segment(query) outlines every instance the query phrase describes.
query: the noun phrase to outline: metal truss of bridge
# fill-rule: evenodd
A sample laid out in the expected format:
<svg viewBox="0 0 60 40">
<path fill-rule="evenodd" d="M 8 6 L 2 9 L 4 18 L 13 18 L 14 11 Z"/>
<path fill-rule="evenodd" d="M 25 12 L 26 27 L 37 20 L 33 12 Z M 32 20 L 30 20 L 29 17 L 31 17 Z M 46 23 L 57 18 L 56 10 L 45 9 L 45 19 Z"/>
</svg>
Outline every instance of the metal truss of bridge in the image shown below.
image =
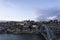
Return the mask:
<svg viewBox="0 0 60 40">
<path fill-rule="evenodd" d="M 50 27 L 43 24 L 40 28 L 39 32 L 41 33 L 46 40 L 57 40 L 55 35 L 54 31 L 50 29 Z"/>
</svg>

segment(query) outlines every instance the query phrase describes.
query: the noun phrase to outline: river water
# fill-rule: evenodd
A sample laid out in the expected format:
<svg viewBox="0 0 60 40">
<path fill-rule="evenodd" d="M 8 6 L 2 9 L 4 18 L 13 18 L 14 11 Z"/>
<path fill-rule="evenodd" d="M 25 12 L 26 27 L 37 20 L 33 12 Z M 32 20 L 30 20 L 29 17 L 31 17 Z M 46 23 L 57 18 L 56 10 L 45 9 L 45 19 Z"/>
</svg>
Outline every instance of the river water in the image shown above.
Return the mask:
<svg viewBox="0 0 60 40">
<path fill-rule="evenodd" d="M 59 34 L 56 36 L 58 40 L 60 40 L 60 34 Z"/>
<path fill-rule="evenodd" d="M 16 35 L 10 34 L 0 34 L 0 40 L 40 40 L 44 39 L 40 36 L 39 35 L 27 34 Z"/>
<path fill-rule="evenodd" d="M 43 38 L 39 35 L 27 34 L 22 34 L 18 35 L 8 34 L 0 34 L 0 40 L 44 40 L 44 38 Z M 59 39 L 57 40 L 60 40 L 59 34 L 57 38 Z"/>
</svg>

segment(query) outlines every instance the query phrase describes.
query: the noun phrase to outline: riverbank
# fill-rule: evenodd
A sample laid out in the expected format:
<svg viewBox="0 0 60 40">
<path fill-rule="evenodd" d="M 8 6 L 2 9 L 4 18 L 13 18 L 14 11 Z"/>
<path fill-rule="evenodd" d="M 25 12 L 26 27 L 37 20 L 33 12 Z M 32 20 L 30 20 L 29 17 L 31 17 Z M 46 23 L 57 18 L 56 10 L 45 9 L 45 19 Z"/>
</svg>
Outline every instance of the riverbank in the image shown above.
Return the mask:
<svg viewBox="0 0 60 40">
<path fill-rule="evenodd" d="M 28 34 L 26 33 L 31 34 L 38 34 L 39 32 L 37 31 L 39 31 L 42 24 L 43 24 L 53 27 L 52 29 L 56 30 L 55 29 L 54 27 L 56 27 L 60 26 L 60 21 L 56 20 L 44 21 L 37 22 L 35 21 L 26 20 L 24 21 L 19 22 L 13 21 L 1 22 L 0 23 L 0 34 L 6 33 L 7 34 L 20 34 L 24 33 Z M 59 28 L 59 30 L 60 30 L 60 29 Z"/>
</svg>

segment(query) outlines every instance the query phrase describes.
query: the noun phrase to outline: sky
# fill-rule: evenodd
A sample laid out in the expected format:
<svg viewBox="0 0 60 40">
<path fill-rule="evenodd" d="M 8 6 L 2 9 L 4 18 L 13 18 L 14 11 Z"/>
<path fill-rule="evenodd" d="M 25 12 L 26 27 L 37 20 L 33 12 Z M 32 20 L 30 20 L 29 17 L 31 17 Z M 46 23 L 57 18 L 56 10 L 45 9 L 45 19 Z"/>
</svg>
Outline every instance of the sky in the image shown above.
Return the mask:
<svg viewBox="0 0 60 40">
<path fill-rule="evenodd" d="M 38 20 L 38 19 L 40 20 L 44 20 L 49 19 L 47 20 L 54 19 L 59 19 L 60 17 L 60 0 L 0 0 L 0 20 L 14 21 L 28 20 Z"/>
</svg>

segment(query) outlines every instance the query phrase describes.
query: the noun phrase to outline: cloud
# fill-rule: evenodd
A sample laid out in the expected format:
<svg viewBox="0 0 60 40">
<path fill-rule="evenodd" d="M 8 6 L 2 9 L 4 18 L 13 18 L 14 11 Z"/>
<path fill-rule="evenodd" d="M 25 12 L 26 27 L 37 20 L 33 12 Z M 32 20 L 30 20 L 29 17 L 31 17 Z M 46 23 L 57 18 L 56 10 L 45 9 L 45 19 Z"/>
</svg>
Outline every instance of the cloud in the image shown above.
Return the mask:
<svg viewBox="0 0 60 40">
<path fill-rule="evenodd" d="M 19 5 L 16 3 L 15 5 L 14 2 L 10 2 L 13 0 L 0 0 L 0 20 L 22 20 L 24 18 L 21 18 L 19 13 L 23 12 L 21 11 L 23 7 L 21 6 L 23 5 Z"/>
<path fill-rule="evenodd" d="M 17 20 L 15 21 L 26 20 L 26 19 L 29 20 L 27 19 L 35 20 L 35 14 L 31 7 L 25 3 L 22 2 L 24 1 L 20 2 L 19 0 L 0 0 L 0 20 Z"/>
<path fill-rule="evenodd" d="M 42 10 L 38 10 L 38 14 L 37 12 L 38 16 L 38 20 L 52 20 L 56 19 L 60 20 L 60 8 L 58 7 L 53 7 L 55 8 L 51 8 Z"/>
<path fill-rule="evenodd" d="M 13 17 L 13 13 L 16 13 L 16 9 L 13 9 L 11 8 L 16 6 L 12 6 L 14 5 L 3 0 L 0 0 L 0 20 L 8 20 L 9 18 L 12 19 Z M 8 5 L 8 6 L 7 7 L 7 5 Z"/>
<path fill-rule="evenodd" d="M 19 12 L 21 9 L 19 8 L 22 8 L 17 5 L 14 5 L 16 4 L 9 2 L 11 1 L 0 0 L 0 20 L 14 20 L 18 21 L 16 20 L 20 21 L 18 20 L 23 19 L 19 16 Z"/>
</svg>

